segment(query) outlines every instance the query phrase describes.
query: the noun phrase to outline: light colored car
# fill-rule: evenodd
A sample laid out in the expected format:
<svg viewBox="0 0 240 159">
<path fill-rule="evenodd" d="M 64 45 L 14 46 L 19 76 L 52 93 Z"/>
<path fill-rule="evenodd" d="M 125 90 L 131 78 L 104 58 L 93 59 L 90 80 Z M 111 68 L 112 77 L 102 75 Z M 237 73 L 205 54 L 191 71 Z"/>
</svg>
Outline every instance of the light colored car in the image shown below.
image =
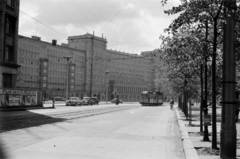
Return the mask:
<svg viewBox="0 0 240 159">
<path fill-rule="evenodd" d="M 75 106 L 80 105 L 78 106 L 82 105 L 82 102 L 79 97 L 70 97 L 70 99 L 68 100 L 66 100 L 66 106 L 73 106 L 71 105 Z"/>
</svg>

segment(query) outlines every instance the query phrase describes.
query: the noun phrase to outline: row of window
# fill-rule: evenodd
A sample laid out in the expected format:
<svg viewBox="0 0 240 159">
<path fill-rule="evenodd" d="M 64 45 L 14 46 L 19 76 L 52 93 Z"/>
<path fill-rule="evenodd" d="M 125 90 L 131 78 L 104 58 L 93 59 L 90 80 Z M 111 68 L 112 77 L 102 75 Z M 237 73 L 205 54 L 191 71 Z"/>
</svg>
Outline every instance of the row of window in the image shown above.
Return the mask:
<svg viewBox="0 0 240 159">
<path fill-rule="evenodd" d="M 34 52 L 39 52 L 40 51 L 40 47 L 32 45 L 21 43 L 19 43 L 19 48 L 22 48 L 19 50 L 23 49 L 22 52 L 24 49 L 24 52 L 28 52 L 30 50 Z M 25 56 L 24 54 L 23 56 Z"/>
<path fill-rule="evenodd" d="M 21 66 L 20 68 L 20 72 L 30 74 L 28 73 L 35 74 L 39 74 L 39 68 L 29 67 L 25 66 Z"/>
<path fill-rule="evenodd" d="M 33 81 L 38 82 L 39 80 L 39 76 L 37 75 L 24 74 L 20 74 L 19 76 L 21 80 L 22 79 L 24 81 Z"/>
<path fill-rule="evenodd" d="M 35 59 L 32 59 L 20 57 L 18 59 L 18 63 L 21 65 L 32 65 L 39 66 L 39 60 Z"/>
<path fill-rule="evenodd" d="M 130 92 L 135 93 L 133 92 L 137 93 L 148 90 L 147 87 L 138 87 L 124 86 L 116 86 L 116 90 L 120 92 L 127 92 L 132 93 Z"/>
<path fill-rule="evenodd" d="M 30 58 L 34 59 L 39 60 L 39 53 L 33 51 L 29 51 L 20 49 L 18 51 L 18 56 L 25 58 Z"/>
<path fill-rule="evenodd" d="M 20 87 L 35 88 L 38 88 L 39 86 L 39 82 L 27 81 L 23 82 L 20 84 Z"/>
</svg>

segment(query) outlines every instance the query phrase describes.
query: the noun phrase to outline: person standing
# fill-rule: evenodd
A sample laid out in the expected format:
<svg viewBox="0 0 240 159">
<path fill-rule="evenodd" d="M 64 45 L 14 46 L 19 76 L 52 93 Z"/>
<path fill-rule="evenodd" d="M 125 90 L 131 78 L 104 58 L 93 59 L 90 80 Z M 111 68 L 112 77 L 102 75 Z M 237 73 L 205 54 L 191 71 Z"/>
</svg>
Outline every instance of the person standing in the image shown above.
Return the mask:
<svg viewBox="0 0 240 159">
<path fill-rule="evenodd" d="M 53 96 L 52 101 L 52 105 L 54 109 L 55 107 L 55 100 Z"/>
</svg>

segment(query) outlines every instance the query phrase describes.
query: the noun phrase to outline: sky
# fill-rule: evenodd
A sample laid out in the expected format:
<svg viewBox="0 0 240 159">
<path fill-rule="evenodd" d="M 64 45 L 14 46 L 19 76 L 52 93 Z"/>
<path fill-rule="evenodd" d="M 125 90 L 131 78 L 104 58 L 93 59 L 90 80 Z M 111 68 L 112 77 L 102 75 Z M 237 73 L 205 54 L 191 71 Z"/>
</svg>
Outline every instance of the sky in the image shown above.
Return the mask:
<svg viewBox="0 0 240 159">
<path fill-rule="evenodd" d="M 56 39 L 58 44 L 67 43 L 68 36 L 82 35 L 88 33 L 93 34 L 94 31 L 95 36 L 103 37 L 107 39 L 107 49 L 110 49 L 125 52 L 139 54 L 144 51 L 150 51 L 159 48 L 160 44 L 159 36 L 164 33 L 164 29 L 168 27 L 172 21 L 178 16 L 176 15 L 172 15 L 168 16 L 164 11 L 180 4 L 179 0 L 168 0 L 168 4 L 163 6 L 160 2 L 162 0 L 20 0 L 19 34 L 27 37 L 38 36 L 44 41 L 50 42 L 54 39 Z"/>
</svg>

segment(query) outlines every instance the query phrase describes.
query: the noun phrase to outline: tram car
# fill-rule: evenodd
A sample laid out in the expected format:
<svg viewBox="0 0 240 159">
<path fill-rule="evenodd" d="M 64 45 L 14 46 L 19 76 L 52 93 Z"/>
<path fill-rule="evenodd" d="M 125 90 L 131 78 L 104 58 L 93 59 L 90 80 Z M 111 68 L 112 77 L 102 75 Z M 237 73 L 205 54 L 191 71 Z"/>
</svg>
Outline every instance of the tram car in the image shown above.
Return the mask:
<svg viewBox="0 0 240 159">
<path fill-rule="evenodd" d="M 155 106 L 162 105 L 163 103 L 163 93 L 155 91 L 151 92 L 152 91 L 142 91 L 141 96 L 139 103 L 144 106 Z"/>
</svg>

